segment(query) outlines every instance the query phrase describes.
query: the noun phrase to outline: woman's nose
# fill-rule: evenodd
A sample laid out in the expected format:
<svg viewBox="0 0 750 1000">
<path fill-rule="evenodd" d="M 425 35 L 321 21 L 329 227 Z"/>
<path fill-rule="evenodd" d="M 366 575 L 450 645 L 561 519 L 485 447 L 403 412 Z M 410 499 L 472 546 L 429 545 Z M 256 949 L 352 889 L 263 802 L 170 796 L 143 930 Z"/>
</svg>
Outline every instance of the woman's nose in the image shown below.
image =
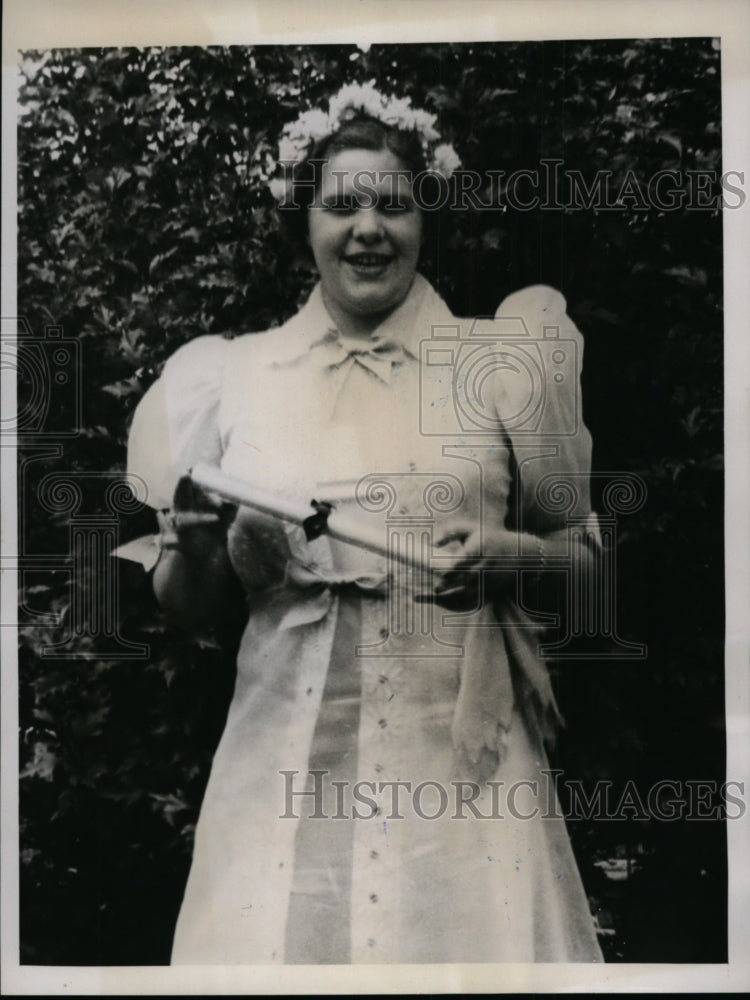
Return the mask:
<svg viewBox="0 0 750 1000">
<path fill-rule="evenodd" d="M 353 227 L 353 234 L 358 238 L 365 240 L 375 240 L 380 239 L 383 235 L 383 230 L 382 223 L 375 208 L 358 208 L 355 217 Z"/>
</svg>

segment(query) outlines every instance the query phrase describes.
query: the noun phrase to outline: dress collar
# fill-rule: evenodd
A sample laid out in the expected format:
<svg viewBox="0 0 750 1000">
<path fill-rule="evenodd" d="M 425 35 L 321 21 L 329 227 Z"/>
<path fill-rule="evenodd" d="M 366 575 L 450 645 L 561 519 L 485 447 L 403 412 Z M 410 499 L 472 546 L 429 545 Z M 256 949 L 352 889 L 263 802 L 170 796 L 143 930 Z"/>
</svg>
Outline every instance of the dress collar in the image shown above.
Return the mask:
<svg viewBox="0 0 750 1000">
<path fill-rule="evenodd" d="M 371 340 L 399 344 L 410 357 L 418 359 L 420 341 L 430 336 L 430 326 L 435 320 L 436 311 L 440 318 L 451 317 L 447 306 L 425 278 L 417 273 L 408 294 L 399 306 L 383 320 L 371 334 Z M 303 357 L 316 345 L 329 343 L 338 336 L 337 326 L 324 305 L 321 284 L 317 283 L 305 305 L 283 327 L 283 344 L 278 344 L 276 350 L 276 365 L 292 364 Z"/>
</svg>

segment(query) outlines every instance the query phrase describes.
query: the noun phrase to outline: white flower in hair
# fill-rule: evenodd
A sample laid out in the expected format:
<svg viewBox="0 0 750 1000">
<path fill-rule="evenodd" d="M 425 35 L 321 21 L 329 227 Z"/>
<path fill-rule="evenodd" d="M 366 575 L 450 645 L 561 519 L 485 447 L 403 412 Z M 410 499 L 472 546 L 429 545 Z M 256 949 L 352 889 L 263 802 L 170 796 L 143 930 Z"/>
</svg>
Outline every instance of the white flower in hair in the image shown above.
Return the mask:
<svg viewBox="0 0 750 1000">
<path fill-rule="evenodd" d="M 425 110 L 413 108 L 409 97 L 387 97 L 377 90 L 374 79 L 362 84 L 346 84 L 329 99 L 328 113 L 316 108 L 305 111 L 294 121 L 284 126 L 279 142 L 279 162 L 300 162 L 309 154 L 312 147 L 322 139 L 335 133 L 345 123 L 361 114 L 404 132 L 416 132 L 429 169 L 449 178 L 462 163 L 451 144 L 443 143 L 435 148 L 434 144 L 441 138 L 437 129 L 437 116 Z M 286 185 L 273 184 L 272 192 L 278 201 L 286 193 Z"/>
<path fill-rule="evenodd" d="M 461 162 L 453 147 L 446 143 L 438 145 L 434 150 L 433 155 L 433 170 L 449 178 L 461 166 Z"/>
<path fill-rule="evenodd" d="M 347 109 L 359 109 L 372 116 L 376 116 L 381 110 L 379 97 L 373 86 L 367 85 L 347 84 L 329 100 L 329 117 L 334 121 L 340 120 Z"/>
<path fill-rule="evenodd" d="M 331 130 L 331 120 L 328 114 L 318 109 L 312 109 L 303 113 L 296 122 L 298 134 L 308 136 L 315 142 L 329 134 Z"/>
<path fill-rule="evenodd" d="M 437 120 L 436 115 L 430 113 L 422 110 L 416 109 L 412 111 L 414 123 L 414 128 L 417 130 L 424 141 L 431 142 L 438 140 L 440 136 L 435 127 Z"/>
<path fill-rule="evenodd" d="M 394 98 L 389 103 L 383 114 L 382 120 L 387 124 L 394 125 L 406 125 L 408 122 L 410 127 L 413 127 L 414 115 L 409 98 Z"/>
</svg>

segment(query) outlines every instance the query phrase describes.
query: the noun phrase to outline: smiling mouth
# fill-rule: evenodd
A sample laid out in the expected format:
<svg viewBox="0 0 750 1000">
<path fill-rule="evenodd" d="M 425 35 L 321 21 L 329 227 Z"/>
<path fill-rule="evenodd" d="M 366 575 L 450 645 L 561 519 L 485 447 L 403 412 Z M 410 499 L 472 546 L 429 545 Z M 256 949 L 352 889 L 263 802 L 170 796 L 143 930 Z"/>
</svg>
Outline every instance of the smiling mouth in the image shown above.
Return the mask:
<svg viewBox="0 0 750 1000">
<path fill-rule="evenodd" d="M 392 255 L 369 253 L 356 253 L 344 257 L 345 261 L 355 267 L 366 269 L 376 269 L 384 267 L 394 259 Z"/>
</svg>

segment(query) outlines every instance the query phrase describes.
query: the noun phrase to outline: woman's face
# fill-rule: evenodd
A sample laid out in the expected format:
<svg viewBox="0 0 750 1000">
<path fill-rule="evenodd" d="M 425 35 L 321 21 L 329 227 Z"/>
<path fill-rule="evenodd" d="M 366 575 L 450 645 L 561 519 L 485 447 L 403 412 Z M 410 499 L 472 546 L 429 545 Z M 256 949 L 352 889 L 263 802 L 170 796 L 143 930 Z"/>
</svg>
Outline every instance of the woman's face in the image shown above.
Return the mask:
<svg viewBox="0 0 750 1000">
<path fill-rule="evenodd" d="M 393 171 L 409 172 L 402 160 L 387 150 L 348 149 L 334 154 L 323 168 L 320 196 L 308 212 L 309 241 L 321 279 L 324 300 L 335 321 L 348 332 L 368 332 L 405 299 L 413 281 L 422 240 L 422 216 L 413 199 L 411 177 Z"/>
</svg>

